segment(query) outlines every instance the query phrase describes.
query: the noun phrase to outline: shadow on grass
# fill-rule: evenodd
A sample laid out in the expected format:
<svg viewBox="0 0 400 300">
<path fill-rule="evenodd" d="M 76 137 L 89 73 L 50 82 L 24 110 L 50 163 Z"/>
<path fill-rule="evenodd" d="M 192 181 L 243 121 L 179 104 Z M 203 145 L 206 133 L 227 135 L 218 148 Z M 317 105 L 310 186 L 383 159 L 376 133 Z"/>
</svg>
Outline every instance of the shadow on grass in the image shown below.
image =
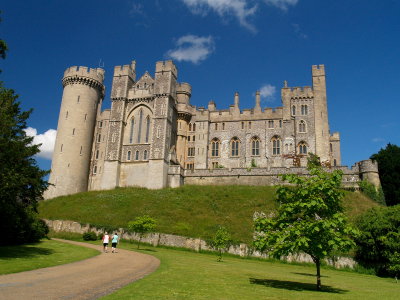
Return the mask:
<svg viewBox="0 0 400 300">
<path fill-rule="evenodd" d="M 253 284 L 263 285 L 267 287 L 290 290 L 299 291 L 307 291 L 323 292 L 341 294 L 348 292 L 348 290 L 341 289 L 323 285 L 320 291 L 316 290 L 316 283 L 306 283 L 291 281 L 278 280 L 268 279 L 262 279 L 250 278 L 250 283 Z"/>
<path fill-rule="evenodd" d="M 316 274 L 307 273 L 295 272 L 290 272 L 293 274 L 307 276 L 316 277 Z M 323 278 L 324 277 L 328 278 L 330 276 L 326 276 L 322 275 L 319 277 Z"/>
<path fill-rule="evenodd" d="M 139 249 L 141 250 L 151 252 L 157 252 L 157 250 L 151 249 L 145 248 L 147 249 Z"/>
<path fill-rule="evenodd" d="M 52 253 L 56 252 L 53 249 L 42 247 L 35 246 L 32 244 L 28 245 L 12 246 L 8 246 L 0 247 L 0 258 L 3 259 L 26 258 L 35 257 L 37 256 L 54 254 Z"/>
</svg>

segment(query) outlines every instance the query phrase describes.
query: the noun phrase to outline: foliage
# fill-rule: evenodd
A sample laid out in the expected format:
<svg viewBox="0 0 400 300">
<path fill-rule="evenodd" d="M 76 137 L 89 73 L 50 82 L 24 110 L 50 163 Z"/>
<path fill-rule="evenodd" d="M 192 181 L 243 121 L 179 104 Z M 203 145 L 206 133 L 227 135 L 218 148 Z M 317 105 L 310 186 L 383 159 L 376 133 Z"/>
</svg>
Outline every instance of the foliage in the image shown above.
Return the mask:
<svg viewBox="0 0 400 300">
<path fill-rule="evenodd" d="M 216 232 L 211 244 L 212 247 L 217 250 L 218 256 L 217 261 L 221 261 L 223 252 L 227 250 L 231 244 L 232 241 L 231 236 L 227 229 L 225 227 L 219 226 L 218 230 Z"/>
<path fill-rule="evenodd" d="M 251 161 L 251 163 L 250 167 L 253 168 L 257 167 L 257 165 L 255 160 L 254 157 Z"/>
<path fill-rule="evenodd" d="M 37 218 L 37 201 L 42 198 L 42 194 L 49 184 L 43 178 L 49 172 L 40 170 L 35 161 L 33 156 L 39 152 L 39 145 L 31 145 L 33 138 L 27 136 L 24 130 L 27 126 L 26 122 L 32 110 L 22 111 L 16 95 L 12 89 L 6 89 L 0 81 L 0 210 L 2 213 L 0 220 L 0 227 L 2 230 L 2 237 L 0 240 L 0 245 L 11 244 L 20 244 L 30 242 L 34 242 L 45 236 L 48 231 L 47 226 Z M 4 58 L 7 47 L 4 41 L 0 42 L 0 57 Z"/>
<path fill-rule="evenodd" d="M 370 198 L 376 202 L 381 205 L 386 205 L 385 198 L 382 187 L 380 186 L 377 190 L 373 184 L 365 180 L 362 181 L 358 183 L 361 190 L 366 196 Z"/>
<path fill-rule="evenodd" d="M 347 224 L 341 201 L 344 195 L 340 189 L 342 174 L 340 170 L 336 170 L 330 173 L 325 171 L 315 163 L 309 162 L 308 169 L 310 173 L 310 177 L 302 177 L 293 174 L 283 175 L 282 178 L 295 186 L 280 186 L 277 191 L 277 201 L 279 205 L 276 212 L 268 215 L 256 213 L 254 217 L 255 232 L 254 245 L 257 250 L 264 251 L 275 257 L 287 256 L 292 253 L 304 252 L 311 256 L 317 268 L 317 289 L 321 289 L 320 274 L 320 261 L 338 251 L 348 251 L 354 244 L 350 236 L 355 235 L 357 231 Z"/>
<path fill-rule="evenodd" d="M 366 267 L 373 267 L 378 275 L 387 275 L 400 276 L 400 205 L 390 207 L 380 207 L 372 209 L 358 218 L 357 225 L 361 233 L 356 240 L 357 247 L 356 252 L 356 258 L 359 263 Z"/>
<path fill-rule="evenodd" d="M 92 231 L 88 231 L 90 232 L 84 232 L 82 236 L 83 240 L 88 241 L 96 241 L 98 238 L 96 233 Z"/>
<path fill-rule="evenodd" d="M 399 186 L 400 178 L 400 147 L 393 145 L 389 143 L 385 149 L 381 149 L 377 154 L 373 154 L 370 158 L 378 162 L 379 175 L 384 195 L 385 195 L 386 203 L 389 206 L 400 204 L 400 184 Z"/>
<path fill-rule="evenodd" d="M 156 220 L 147 215 L 145 215 L 135 218 L 135 220 L 128 223 L 128 230 L 139 234 L 139 239 L 137 247 L 139 248 L 140 243 L 143 236 L 148 233 L 153 232 L 156 226 Z"/>
</svg>

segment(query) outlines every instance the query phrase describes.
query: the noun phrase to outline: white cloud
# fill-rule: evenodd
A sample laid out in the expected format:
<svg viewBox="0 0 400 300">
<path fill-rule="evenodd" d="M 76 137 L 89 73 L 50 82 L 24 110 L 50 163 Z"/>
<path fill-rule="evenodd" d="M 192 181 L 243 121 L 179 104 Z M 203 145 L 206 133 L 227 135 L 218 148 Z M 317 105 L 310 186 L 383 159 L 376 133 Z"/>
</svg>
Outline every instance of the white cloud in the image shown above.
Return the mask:
<svg viewBox="0 0 400 300">
<path fill-rule="evenodd" d="M 29 127 L 25 129 L 26 135 L 33 137 L 34 137 L 33 142 L 33 144 L 38 145 L 36 144 L 41 144 L 40 148 L 39 146 L 40 151 L 41 152 L 36 155 L 40 157 L 47 159 L 51 159 L 52 157 L 57 131 L 53 129 L 48 129 L 45 133 L 41 134 L 37 134 L 37 130 L 35 128 Z"/>
<path fill-rule="evenodd" d="M 300 38 L 303 39 L 307 39 L 308 37 L 301 29 L 299 25 L 294 23 L 295 24 L 292 24 L 293 27 L 296 35 Z"/>
<path fill-rule="evenodd" d="M 180 0 L 195 14 L 206 15 L 210 9 L 217 13 L 221 17 L 227 16 L 233 14 L 238 20 L 241 25 L 251 31 L 255 32 L 256 30 L 254 26 L 248 22 L 248 18 L 256 13 L 258 7 L 257 4 L 253 5 L 250 5 L 250 2 L 254 2 L 247 0 Z"/>
<path fill-rule="evenodd" d="M 188 61 L 196 64 L 204 60 L 215 50 L 214 41 L 212 36 L 204 37 L 193 35 L 186 35 L 179 38 L 176 42 L 176 48 L 170 50 L 165 54 L 169 57 L 178 61 Z"/>
<path fill-rule="evenodd" d="M 288 10 L 289 5 L 290 6 L 293 6 L 297 4 L 298 0 L 264 0 L 265 3 L 269 5 L 274 6 L 280 9 L 285 11 Z"/>
<path fill-rule="evenodd" d="M 385 139 L 384 138 L 376 137 L 377 138 L 373 138 L 372 141 L 372 142 L 376 143 L 380 143 L 385 141 Z"/>
<path fill-rule="evenodd" d="M 271 102 L 274 100 L 274 96 L 276 92 L 276 87 L 269 84 L 264 84 L 260 89 L 260 94 L 261 98 L 265 99 L 267 102 Z"/>
</svg>

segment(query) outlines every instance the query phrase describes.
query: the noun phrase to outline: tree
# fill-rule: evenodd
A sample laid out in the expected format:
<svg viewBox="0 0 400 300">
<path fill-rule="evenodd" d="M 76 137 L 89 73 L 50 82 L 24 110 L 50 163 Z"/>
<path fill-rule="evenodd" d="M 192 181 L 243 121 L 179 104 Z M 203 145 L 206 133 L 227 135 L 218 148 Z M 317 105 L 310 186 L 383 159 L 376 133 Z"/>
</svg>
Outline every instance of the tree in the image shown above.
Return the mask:
<svg viewBox="0 0 400 300">
<path fill-rule="evenodd" d="M 254 220 L 255 231 L 254 242 L 255 249 L 268 253 L 272 256 L 279 258 L 290 254 L 302 252 L 310 255 L 316 265 L 317 289 L 321 289 L 320 265 L 322 260 L 336 252 L 349 250 L 354 244 L 351 236 L 358 232 L 348 225 L 343 210 L 341 200 L 344 195 L 340 188 L 342 175 L 341 171 L 325 172 L 317 163 L 309 162 L 308 167 L 310 176 L 306 177 L 290 174 L 281 176 L 293 186 L 280 186 L 277 190 L 278 209 L 268 216 L 262 213 L 255 213 Z"/>
<path fill-rule="evenodd" d="M 147 215 L 136 217 L 134 221 L 130 221 L 128 224 L 128 230 L 139 234 L 138 249 L 142 238 L 145 234 L 152 232 L 153 232 L 156 226 L 156 220 Z"/>
<path fill-rule="evenodd" d="M 356 239 L 357 248 L 356 249 L 356 260 L 365 267 L 370 268 L 374 268 L 377 275 L 388 276 L 386 275 L 400 276 L 400 205 L 390 207 L 379 207 L 371 209 L 357 219 L 356 223 L 361 233 Z"/>
<path fill-rule="evenodd" d="M 385 195 L 386 203 L 389 207 L 400 203 L 400 184 L 399 186 L 400 178 L 400 147 L 393 145 L 389 143 L 385 149 L 381 149 L 377 154 L 373 154 L 370 158 L 378 162 L 379 175 L 384 195 Z"/>
<path fill-rule="evenodd" d="M 360 188 L 361 192 L 374 201 L 381 205 L 386 205 L 385 198 L 383 191 L 382 186 L 380 186 L 377 188 L 371 183 L 366 180 L 361 180 L 358 184 Z"/>
<path fill-rule="evenodd" d="M 39 145 L 32 145 L 33 138 L 27 136 L 24 130 L 27 126 L 26 122 L 32 110 L 22 111 L 17 96 L 12 89 L 8 89 L 4 87 L 2 82 L 0 82 L 0 209 L 1 213 L 0 226 L 2 230 L 2 236 L 0 240 L 0 245 L 9 244 L 18 244 L 37 241 L 48 233 L 48 229 L 45 223 L 38 218 L 37 209 L 37 204 L 38 200 L 42 199 L 42 194 L 49 184 L 42 178 L 49 173 L 39 169 L 33 156 L 39 152 Z M 4 58 L 7 47 L 5 41 L 0 41 L 0 57 Z"/>
<path fill-rule="evenodd" d="M 213 248 L 217 250 L 218 256 L 217 261 L 221 261 L 223 252 L 227 250 L 229 247 L 232 241 L 231 236 L 227 229 L 225 227 L 219 226 L 219 227 L 213 239 L 211 244 Z"/>
</svg>

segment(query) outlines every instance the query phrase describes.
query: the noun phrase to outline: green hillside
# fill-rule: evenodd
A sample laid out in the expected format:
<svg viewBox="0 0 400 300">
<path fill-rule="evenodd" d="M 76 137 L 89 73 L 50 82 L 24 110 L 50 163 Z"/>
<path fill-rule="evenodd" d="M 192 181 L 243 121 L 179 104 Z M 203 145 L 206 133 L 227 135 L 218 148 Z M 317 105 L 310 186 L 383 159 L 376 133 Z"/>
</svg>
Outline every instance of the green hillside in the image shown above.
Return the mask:
<svg viewBox="0 0 400 300">
<path fill-rule="evenodd" d="M 155 218 L 158 223 L 157 231 L 160 232 L 207 239 L 212 236 L 219 224 L 228 228 L 236 242 L 244 242 L 249 243 L 252 239 L 252 216 L 255 211 L 262 211 L 266 212 L 274 208 L 275 187 L 263 186 L 184 186 L 176 189 L 149 190 L 142 188 L 120 188 L 108 191 L 95 191 L 60 197 L 40 203 L 39 210 L 41 217 L 47 219 L 71 220 L 99 226 L 126 227 L 127 223 L 140 215 L 147 214 Z M 376 205 L 372 200 L 357 192 L 347 192 L 344 201 L 347 213 L 351 219 Z"/>
</svg>

